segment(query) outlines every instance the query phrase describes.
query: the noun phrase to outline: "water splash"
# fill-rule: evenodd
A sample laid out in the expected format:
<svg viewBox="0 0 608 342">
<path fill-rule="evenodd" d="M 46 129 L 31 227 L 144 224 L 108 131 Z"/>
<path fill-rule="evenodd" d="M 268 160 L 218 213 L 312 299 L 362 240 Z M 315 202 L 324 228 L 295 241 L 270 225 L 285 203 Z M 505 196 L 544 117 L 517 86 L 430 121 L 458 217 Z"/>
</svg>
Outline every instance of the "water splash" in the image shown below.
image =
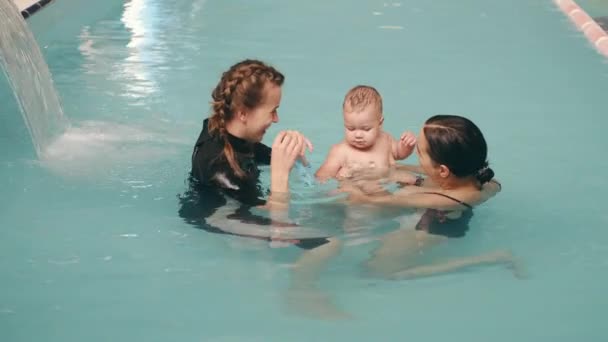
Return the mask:
<svg viewBox="0 0 608 342">
<path fill-rule="evenodd" d="M 72 178 L 96 179 L 111 178 L 111 175 L 118 175 L 133 167 L 140 167 L 144 165 L 148 167 L 155 162 L 161 162 L 171 156 L 175 156 L 187 149 L 191 144 L 184 129 L 174 124 L 161 130 L 159 122 L 150 122 L 147 126 L 131 124 L 127 125 L 100 121 L 83 121 L 71 127 L 46 147 L 39 159 L 38 163 L 46 169 L 54 173 Z"/>
<path fill-rule="evenodd" d="M 50 145 L 53 141 L 69 127 L 69 122 L 65 116 L 57 93 L 54 87 L 50 72 L 37 43 L 22 16 L 13 1 L 0 1 L 0 62 L 1 68 L 5 74 L 12 89 L 27 127 L 31 136 L 33 144 L 38 156 L 41 156 L 45 147 Z"/>
</svg>

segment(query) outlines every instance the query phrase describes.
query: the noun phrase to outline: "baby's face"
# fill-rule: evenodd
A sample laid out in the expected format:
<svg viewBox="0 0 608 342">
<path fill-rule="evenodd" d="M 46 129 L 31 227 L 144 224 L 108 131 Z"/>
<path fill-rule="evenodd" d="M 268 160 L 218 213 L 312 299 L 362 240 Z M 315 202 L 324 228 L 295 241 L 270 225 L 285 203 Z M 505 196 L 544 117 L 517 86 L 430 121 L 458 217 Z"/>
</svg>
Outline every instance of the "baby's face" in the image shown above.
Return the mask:
<svg viewBox="0 0 608 342">
<path fill-rule="evenodd" d="M 364 150 L 373 146 L 380 135 L 381 131 L 382 116 L 374 106 L 369 106 L 364 109 L 359 111 L 354 111 L 344 110 L 345 138 L 348 144 L 355 148 Z"/>
</svg>

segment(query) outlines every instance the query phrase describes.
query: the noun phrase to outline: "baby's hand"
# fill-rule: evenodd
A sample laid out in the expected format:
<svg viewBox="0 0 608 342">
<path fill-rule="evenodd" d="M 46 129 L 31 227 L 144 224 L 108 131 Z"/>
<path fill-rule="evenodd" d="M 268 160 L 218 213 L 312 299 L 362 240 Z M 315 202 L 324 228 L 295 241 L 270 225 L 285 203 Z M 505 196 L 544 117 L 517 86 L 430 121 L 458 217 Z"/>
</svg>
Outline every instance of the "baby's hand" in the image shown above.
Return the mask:
<svg viewBox="0 0 608 342">
<path fill-rule="evenodd" d="M 399 141 L 398 141 L 396 154 L 394 159 L 400 160 L 404 159 L 411 155 L 413 151 L 416 144 L 416 136 L 411 132 L 407 131 L 402 134 Z"/>
</svg>

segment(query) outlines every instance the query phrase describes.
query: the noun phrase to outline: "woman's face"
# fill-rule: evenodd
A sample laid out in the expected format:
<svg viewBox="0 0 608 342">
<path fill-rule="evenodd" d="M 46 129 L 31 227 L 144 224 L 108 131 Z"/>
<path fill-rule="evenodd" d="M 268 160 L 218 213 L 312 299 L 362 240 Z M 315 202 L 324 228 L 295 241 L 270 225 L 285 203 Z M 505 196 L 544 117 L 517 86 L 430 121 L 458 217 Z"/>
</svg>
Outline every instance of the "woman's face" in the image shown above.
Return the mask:
<svg viewBox="0 0 608 342">
<path fill-rule="evenodd" d="M 419 134 L 417 143 L 416 150 L 421 168 L 423 169 L 425 173 L 435 179 L 438 176 L 440 167 L 431 159 L 428 153 L 428 143 L 426 137 L 424 133 L 424 127 Z"/>
<path fill-rule="evenodd" d="M 281 87 L 269 82 L 264 85 L 262 99 L 259 105 L 255 108 L 246 112 L 245 125 L 246 136 L 245 139 L 252 142 L 261 142 L 268 128 L 274 123 L 278 122 L 278 110 L 281 100 L 282 92 Z"/>
</svg>

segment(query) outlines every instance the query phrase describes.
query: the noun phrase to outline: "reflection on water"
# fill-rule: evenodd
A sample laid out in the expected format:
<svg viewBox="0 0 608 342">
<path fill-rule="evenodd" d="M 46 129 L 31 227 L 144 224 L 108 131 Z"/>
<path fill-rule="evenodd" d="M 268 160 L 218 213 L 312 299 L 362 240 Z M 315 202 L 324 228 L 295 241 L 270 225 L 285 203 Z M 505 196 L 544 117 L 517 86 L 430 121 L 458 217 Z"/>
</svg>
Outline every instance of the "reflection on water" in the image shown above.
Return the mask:
<svg viewBox="0 0 608 342">
<path fill-rule="evenodd" d="M 125 58 L 121 66 L 123 70 L 124 77 L 130 80 L 130 82 L 125 82 L 126 92 L 125 96 L 131 96 L 135 98 L 149 96 L 153 95 L 158 89 L 156 82 L 149 71 L 149 64 L 157 63 L 161 65 L 164 61 L 164 57 L 162 53 L 153 53 L 156 51 L 162 51 L 162 40 L 157 40 L 153 19 L 157 17 L 155 13 L 156 8 L 154 2 L 151 3 L 144 0 L 132 0 L 125 4 L 125 9 L 121 20 L 132 35 L 127 45 L 128 57 Z"/>
<path fill-rule="evenodd" d="M 158 104 L 162 102 L 160 85 L 164 72 L 168 72 L 167 64 L 170 51 L 167 45 L 168 16 L 162 15 L 162 3 L 144 0 L 130 0 L 125 3 L 119 26 L 117 21 L 102 21 L 98 26 L 83 26 L 80 33 L 78 49 L 84 60 L 81 65 L 83 74 L 78 76 L 84 78 L 89 99 L 83 101 L 82 109 L 96 119 L 78 123 L 49 146 L 42 159 L 42 165 L 57 173 L 73 177 L 100 178 L 132 166 L 163 161 L 183 150 L 192 143 L 182 137 L 189 137 L 186 125 L 176 123 L 166 117 Z M 191 5 L 200 11 L 204 2 L 197 2 Z M 106 112 L 110 118 L 104 121 L 100 120 Z M 141 120 L 129 117 L 139 113 Z"/>
<path fill-rule="evenodd" d="M 124 97 L 127 105 L 144 105 L 148 97 L 158 95 L 159 88 L 151 70 L 164 64 L 166 60 L 167 49 L 162 39 L 157 39 L 158 27 L 157 22 L 159 18 L 156 14 L 157 3 L 143 0 L 132 0 L 125 3 L 124 10 L 121 20 L 124 27 L 117 26 L 115 22 L 108 22 L 92 31 L 91 27 L 86 26 L 81 29 L 79 50 L 86 61 L 83 65 L 86 74 L 100 76 L 120 86 L 121 92 L 110 95 Z M 108 37 L 125 42 L 126 48 L 113 44 L 106 46 Z M 95 84 L 96 77 L 91 82 Z"/>
</svg>

